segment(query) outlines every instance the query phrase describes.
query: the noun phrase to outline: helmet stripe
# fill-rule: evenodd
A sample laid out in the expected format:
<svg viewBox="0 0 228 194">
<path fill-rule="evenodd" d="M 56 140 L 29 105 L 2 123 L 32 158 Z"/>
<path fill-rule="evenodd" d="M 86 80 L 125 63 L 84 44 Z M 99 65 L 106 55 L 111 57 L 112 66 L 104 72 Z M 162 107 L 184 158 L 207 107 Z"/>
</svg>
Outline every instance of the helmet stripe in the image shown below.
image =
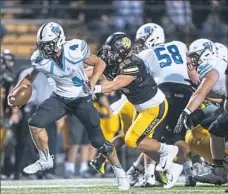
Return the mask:
<svg viewBox="0 0 228 194">
<path fill-rule="evenodd" d="M 42 33 L 45 27 L 48 23 L 45 23 L 42 28 L 40 34 L 40 40 L 42 40 Z"/>
</svg>

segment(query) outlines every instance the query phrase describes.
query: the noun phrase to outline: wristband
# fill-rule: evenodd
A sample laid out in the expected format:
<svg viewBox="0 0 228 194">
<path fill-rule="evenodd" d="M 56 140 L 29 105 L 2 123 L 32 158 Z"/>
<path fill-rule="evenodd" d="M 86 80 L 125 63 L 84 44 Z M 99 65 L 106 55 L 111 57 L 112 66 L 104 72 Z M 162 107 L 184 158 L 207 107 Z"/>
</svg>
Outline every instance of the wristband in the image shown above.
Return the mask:
<svg viewBox="0 0 228 194">
<path fill-rule="evenodd" d="M 189 116 L 192 112 L 186 107 L 184 110 L 184 112 L 188 114 Z"/>
<path fill-rule="evenodd" d="M 95 84 L 93 93 L 101 93 L 102 89 L 102 86 L 100 85 L 96 85 Z"/>
</svg>

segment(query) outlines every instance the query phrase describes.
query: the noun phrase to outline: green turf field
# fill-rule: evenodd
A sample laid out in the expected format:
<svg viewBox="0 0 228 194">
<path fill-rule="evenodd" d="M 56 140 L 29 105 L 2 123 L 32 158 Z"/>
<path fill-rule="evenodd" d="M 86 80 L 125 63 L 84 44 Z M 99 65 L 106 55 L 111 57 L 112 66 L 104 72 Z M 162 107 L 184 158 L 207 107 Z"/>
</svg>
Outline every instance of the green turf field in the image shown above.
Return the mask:
<svg viewBox="0 0 228 194">
<path fill-rule="evenodd" d="M 1 194 L 116 194 L 120 193 L 127 194 L 222 194 L 226 188 L 225 186 L 213 186 L 204 184 L 200 184 L 196 187 L 190 188 L 183 187 L 183 183 L 178 183 L 178 185 L 173 188 L 169 190 L 165 190 L 161 187 L 147 188 L 132 188 L 126 192 L 119 192 L 117 188 L 113 179 L 75 179 L 71 180 L 45 180 L 23 181 L 1 181 Z"/>
</svg>

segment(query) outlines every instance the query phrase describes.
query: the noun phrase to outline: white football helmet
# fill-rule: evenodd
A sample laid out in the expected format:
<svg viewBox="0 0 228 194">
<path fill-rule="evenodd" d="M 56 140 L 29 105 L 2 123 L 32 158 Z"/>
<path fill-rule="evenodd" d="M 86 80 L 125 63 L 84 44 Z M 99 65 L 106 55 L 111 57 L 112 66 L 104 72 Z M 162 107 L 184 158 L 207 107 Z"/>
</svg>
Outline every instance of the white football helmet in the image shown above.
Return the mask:
<svg viewBox="0 0 228 194">
<path fill-rule="evenodd" d="M 216 42 L 215 44 L 217 52 L 217 56 L 220 57 L 225 60 L 228 61 L 228 50 L 226 46 L 220 43 L 218 43 Z"/>
<path fill-rule="evenodd" d="M 189 45 L 189 49 L 190 65 L 194 66 L 192 67 L 196 67 L 198 66 L 205 61 L 205 60 L 210 59 L 217 56 L 216 49 L 216 48 L 215 44 L 211 41 L 207 39 L 198 39 L 191 43 L 190 47 Z"/>
<path fill-rule="evenodd" d="M 65 42 L 65 37 L 63 29 L 60 25 L 54 22 L 48 22 L 50 23 L 46 23 L 41 26 L 37 33 L 37 46 L 43 58 L 50 58 L 54 56 L 61 50 L 63 45 Z"/>
<path fill-rule="evenodd" d="M 159 44 L 161 44 L 165 43 L 165 36 L 163 28 L 157 24 L 153 23 L 148 23 L 146 24 L 145 24 L 140 27 L 139 28 L 136 33 L 136 41 L 141 40 L 139 39 L 144 40 L 144 46 L 147 48 L 151 48 Z"/>
</svg>

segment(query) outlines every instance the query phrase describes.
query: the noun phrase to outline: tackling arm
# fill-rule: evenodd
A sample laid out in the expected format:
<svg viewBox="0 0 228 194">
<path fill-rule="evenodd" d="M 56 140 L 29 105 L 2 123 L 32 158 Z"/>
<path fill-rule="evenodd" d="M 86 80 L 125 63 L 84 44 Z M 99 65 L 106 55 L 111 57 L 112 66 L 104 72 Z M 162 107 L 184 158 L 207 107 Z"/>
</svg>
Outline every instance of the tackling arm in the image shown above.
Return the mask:
<svg viewBox="0 0 228 194">
<path fill-rule="evenodd" d="M 200 85 L 196 91 L 194 93 L 190 99 L 188 104 L 187 104 L 186 108 L 191 112 L 195 111 L 201 104 L 204 100 L 212 88 L 215 84 L 218 78 L 218 74 L 217 72 L 213 70 L 213 71 L 207 73 L 205 77 L 203 79 Z"/>
<path fill-rule="evenodd" d="M 103 93 L 110 93 L 110 92 L 118 90 L 125 87 L 130 84 L 134 79 L 135 81 L 135 76 L 125 75 L 121 75 L 117 76 L 113 81 L 106 81 L 102 82 L 101 87 L 102 88 L 101 91 Z"/>
</svg>

